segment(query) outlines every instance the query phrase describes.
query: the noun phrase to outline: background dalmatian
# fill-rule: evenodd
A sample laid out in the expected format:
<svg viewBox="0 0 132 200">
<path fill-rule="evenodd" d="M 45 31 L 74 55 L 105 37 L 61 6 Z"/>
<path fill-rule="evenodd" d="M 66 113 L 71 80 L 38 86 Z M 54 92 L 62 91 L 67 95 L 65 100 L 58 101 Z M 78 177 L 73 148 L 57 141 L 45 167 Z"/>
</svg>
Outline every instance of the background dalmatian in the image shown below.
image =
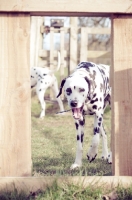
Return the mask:
<svg viewBox="0 0 132 200">
<path fill-rule="evenodd" d="M 81 62 L 77 67 L 75 71 L 68 77 L 62 80 L 59 93 L 57 97 L 61 95 L 63 86 L 64 88 L 64 92 L 66 97 L 68 101 L 68 104 L 72 110 L 73 116 L 75 120 L 75 124 L 77 132 L 77 148 L 75 161 L 71 168 L 72 169 L 82 166 L 82 157 L 83 143 L 84 131 L 85 119 L 85 115 L 94 115 L 94 122 L 93 137 L 92 142 L 87 154 L 87 159 L 91 162 L 97 157 L 100 134 L 102 137 L 102 159 L 107 159 L 110 164 L 111 162 L 111 156 L 108 155 L 107 136 L 103 127 L 103 117 L 104 111 L 107 105 L 110 104 L 111 89 L 109 83 L 109 66 L 100 64 L 100 65 L 90 62 Z"/>
<path fill-rule="evenodd" d="M 30 76 L 31 84 L 31 88 L 35 87 L 36 85 L 36 92 L 41 105 L 41 111 L 40 118 L 43 118 L 45 115 L 45 108 L 46 104 L 44 100 L 44 95 L 48 87 L 50 87 L 52 88 L 55 95 L 55 96 L 59 93 L 57 80 L 54 74 L 54 72 L 59 70 L 60 66 L 60 52 L 58 52 L 58 66 L 56 70 L 50 70 L 47 66 L 46 68 L 36 67 L 31 68 L 30 70 L 31 78 Z M 64 109 L 63 104 L 61 100 L 61 98 L 57 98 L 58 103 L 60 108 L 60 111 L 63 111 Z"/>
</svg>

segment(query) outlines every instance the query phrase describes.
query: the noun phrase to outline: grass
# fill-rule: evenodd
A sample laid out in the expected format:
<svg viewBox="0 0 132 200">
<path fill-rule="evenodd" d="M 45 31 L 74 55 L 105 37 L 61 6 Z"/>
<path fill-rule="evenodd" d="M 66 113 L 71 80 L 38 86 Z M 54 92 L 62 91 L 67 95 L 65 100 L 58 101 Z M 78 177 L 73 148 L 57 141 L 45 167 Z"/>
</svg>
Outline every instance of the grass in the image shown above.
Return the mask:
<svg viewBox="0 0 132 200">
<path fill-rule="evenodd" d="M 101 155 L 101 144 L 100 146 L 98 155 L 96 159 L 91 163 L 89 163 L 86 157 L 87 152 L 91 142 L 93 134 L 93 116 L 86 116 L 86 121 L 84 141 L 83 148 L 83 163 L 82 168 L 71 171 L 70 168 L 71 164 L 73 164 L 75 158 L 76 148 L 76 133 L 75 129 L 74 120 L 70 112 L 64 116 L 54 114 L 59 110 L 57 102 L 53 104 L 51 103 L 47 103 L 46 116 L 43 120 L 39 119 L 40 109 L 40 105 L 35 95 L 32 99 L 32 149 L 33 171 L 33 176 L 62 175 L 69 176 L 94 176 L 92 175 L 99 176 L 106 176 L 111 175 L 111 165 L 107 164 L 107 162 L 100 159 Z M 110 112 L 108 109 L 105 114 L 104 121 L 105 129 L 107 133 L 109 141 L 110 135 Z M 67 101 L 64 106 L 67 110 Z"/>
<path fill-rule="evenodd" d="M 35 192 L 33 192 L 27 193 L 23 191 L 18 191 L 14 186 L 14 190 L 12 191 L 1 191 L 0 194 L 0 200 L 47 200 L 87 200 L 85 199 L 92 200 L 105 200 L 109 199 L 124 200 L 128 200 L 132 199 L 132 185 L 131 185 L 127 188 L 125 188 L 120 185 L 113 189 L 114 188 L 107 188 L 107 189 L 102 186 L 90 185 L 92 186 L 85 187 L 82 185 L 65 184 L 61 184 L 61 186 L 55 181 L 49 188 L 49 186 L 44 190 L 39 190 Z"/>
</svg>

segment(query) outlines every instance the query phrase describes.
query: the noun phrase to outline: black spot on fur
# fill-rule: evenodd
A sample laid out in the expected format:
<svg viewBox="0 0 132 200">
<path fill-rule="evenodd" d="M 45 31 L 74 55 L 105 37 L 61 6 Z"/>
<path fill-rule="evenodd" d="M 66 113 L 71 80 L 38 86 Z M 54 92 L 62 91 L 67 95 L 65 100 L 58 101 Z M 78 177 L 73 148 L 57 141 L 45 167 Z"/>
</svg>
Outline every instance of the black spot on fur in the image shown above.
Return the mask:
<svg viewBox="0 0 132 200">
<path fill-rule="evenodd" d="M 67 95 L 70 95 L 72 92 L 71 88 L 67 88 L 66 91 Z"/>
<path fill-rule="evenodd" d="M 97 105 L 93 105 L 92 109 L 93 107 L 93 109 L 97 109 Z"/>
<path fill-rule="evenodd" d="M 102 123 L 98 123 L 99 127 L 101 124 Z"/>
<path fill-rule="evenodd" d="M 78 126 L 80 126 L 76 123 L 75 122 L 76 130 L 78 130 Z"/>
<path fill-rule="evenodd" d="M 94 99 L 96 100 L 91 100 L 90 104 L 91 103 L 92 104 L 96 102 L 97 100 L 98 102 L 98 98 Z"/>
<path fill-rule="evenodd" d="M 86 125 L 85 124 L 85 118 L 83 121 L 79 121 L 79 124 L 82 126 Z"/>
<path fill-rule="evenodd" d="M 43 76 L 46 76 L 48 74 L 43 74 Z"/>
<path fill-rule="evenodd" d="M 100 107 L 97 109 L 100 110 L 102 108 Z"/>
<path fill-rule="evenodd" d="M 94 135 L 96 135 L 96 133 L 99 133 L 99 128 L 95 127 L 97 128 L 94 128 Z"/>
<path fill-rule="evenodd" d="M 42 89 L 38 90 L 41 91 L 41 90 Z"/>
<path fill-rule="evenodd" d="M 94 93 L 93 96 L 94 99 L 96 97 L 96 93 Z"/>
<path fill-rule="evenodd" d="M 102 121 L 102 118 L 100 116 L 99 121 Z"/>
<path fill-rule="evenodd" d="M 86 90 L 83 88 L 79 88 L 79 92 L 84 92 Z"/>
<path fill-rule="evenodd" d="M 83 143 L 83 141 L 84 133 L 82 131 L 81 136 L 81 143 Z"/>
<path fill-rule="evenodd" d="M 89 62 L 81 62 L 78 66 L 81 68 L 89 69 L 89 67 L 94 67 L 94 64 L 93 64 Z"/>
<path fill-rule="evenodd" d="M 78 134 L 77 137 L 77 141 L 80 139 Z"/>
<path fill-rule="evenodd" d="M 74 85 L 74 90 L 76 88 Z"/>
</svg>

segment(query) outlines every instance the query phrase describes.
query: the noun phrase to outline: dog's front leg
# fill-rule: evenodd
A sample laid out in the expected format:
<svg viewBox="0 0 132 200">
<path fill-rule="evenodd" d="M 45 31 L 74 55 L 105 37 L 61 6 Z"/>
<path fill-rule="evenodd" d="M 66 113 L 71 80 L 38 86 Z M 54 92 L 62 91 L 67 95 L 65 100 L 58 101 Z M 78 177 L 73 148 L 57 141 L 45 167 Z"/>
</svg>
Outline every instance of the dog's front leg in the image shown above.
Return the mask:
<svg viewBox="0 0 132 200">
<path fill-rule="evenodd" d="M 81 120 L 80 122 L 80 120 L 76 120 L 75 125 L 76 125 L 77 137 L 77 143 L 76 156 L 74 164 L 73 163 L 70 169 L 74 169 L 78 167 L 81 167 L 82 165 L 82 159 L 83 147 L 83 143 L 84 131 L 85 119 Z"/>
<path fill-rule="evenodd" d="M 94 124 L 94 134 L 91 145 L 88 152 L 87 157 L 90 162 L 92 162 L 96 157 L 98 152 L 98 148 L 100 136 L 100 127 L 102 126 L 103 118 L 103 114 L 98 113 L 98 114 L 95 115 Z"/>
</svg>

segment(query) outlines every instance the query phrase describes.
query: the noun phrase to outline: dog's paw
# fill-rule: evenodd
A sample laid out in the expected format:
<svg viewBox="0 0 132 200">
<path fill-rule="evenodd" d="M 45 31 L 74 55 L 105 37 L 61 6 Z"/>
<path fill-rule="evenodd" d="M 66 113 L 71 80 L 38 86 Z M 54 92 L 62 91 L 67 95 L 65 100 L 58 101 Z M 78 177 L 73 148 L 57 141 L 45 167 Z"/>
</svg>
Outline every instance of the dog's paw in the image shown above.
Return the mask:
<svg viewBox="0 0 132 200">
<path fill-rule="evenodd" d="M 112 152 L 110 152 L 108 156 L 107 161 L 109 164 L 112 164 Z"/>
<path fill-rule="evenodd" d="M 75 163 L 71 165 L 70 170 L 74 170 L 74 169 L 82 167 L 81 166 L 81 164 L 79 164 Z"/>
<path fill-rule="evenodd" d="M 108 160 L 108 152 L 107 151 L 103 151 L 101 157 L 102 160 Z"/>
<path fill-rule="evenodd" d="M 97 147 L 90 147 L 90 148 L 87 155 L 88 160 L 91 162 L 96 158 L 98 152 Z"/>
</svg>

